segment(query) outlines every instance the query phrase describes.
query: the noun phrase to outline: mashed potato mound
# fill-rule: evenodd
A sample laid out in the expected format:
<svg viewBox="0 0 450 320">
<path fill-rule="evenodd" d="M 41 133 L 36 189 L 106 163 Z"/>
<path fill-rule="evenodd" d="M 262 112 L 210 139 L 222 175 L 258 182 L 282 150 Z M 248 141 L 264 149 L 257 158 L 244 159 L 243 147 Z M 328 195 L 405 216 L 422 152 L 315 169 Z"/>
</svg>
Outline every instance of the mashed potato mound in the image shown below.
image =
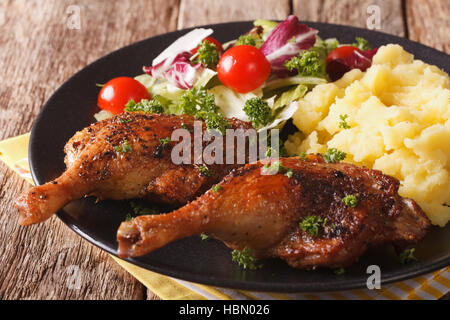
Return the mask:
<svg viewBox="0 0 450 320">
<path fill-rule="evenodd" d="M 372 66 L 365 72 L 356 69 L 349 72 L 336 82 L 318 85 L 301 100 L 293 121 L 301 132 L 291 135 L 285 145 L 289 154 L 314 153 L 324 153 L 329 148 L 336 148 L 347 153 L 346 161 L 376 169 L 395 177 L 401 181 L 400 195 L 416 200 L 429 217 L 433 224 L 443 226 L 450 220 L 450 207 L 443 204 L 450 205 L 450 78 L 447 74 L 435 66 L 416 60 L 399 45 L 391 45 L 381 46 L 373 59 Z M 345 118 L 349 128 L 340 127 L 341 116 Z"/>
</svg>

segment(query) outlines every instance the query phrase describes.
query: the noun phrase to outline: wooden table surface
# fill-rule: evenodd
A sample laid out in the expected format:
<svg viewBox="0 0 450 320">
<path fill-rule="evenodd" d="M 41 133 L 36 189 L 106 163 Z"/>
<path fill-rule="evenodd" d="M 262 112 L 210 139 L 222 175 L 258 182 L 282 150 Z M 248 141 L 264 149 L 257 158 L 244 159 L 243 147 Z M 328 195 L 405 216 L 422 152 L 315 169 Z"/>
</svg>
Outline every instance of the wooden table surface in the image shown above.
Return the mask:
<svg viewBox="0 0 450 320">
<path fill-rule="evenodd" d="M 261 18 L 282 19 L 293 13 L 303 20 L 327 22 L 365 27 L 376 5 L 380 13 L 380 31 L 406 37 L 450 53 L 450 0 L 288 0 L 116 0 L 0 0 L 0 140 L 29 132 L 36 117 L 45 102 L 59 86 L 75 72 L 107 53 L 142 39 L 178 29 L 204 24 Z M 159 299 L 155 295 L 120 267 L 104 252 L 79 237 L 55 217 L 42 224 L 25 228 L 17 225 L 17 213 L 13 206 L 13 201 L 19 193 L 31 186 L 0 162 L 0 299 Z M 75 268 L 80 271 L 81 281 L 78 287 L 69 285 Z M 80 13 L 80 29 L 68 28 L 77 23 L 73 15 L 78 9 Z"/>
</svg>

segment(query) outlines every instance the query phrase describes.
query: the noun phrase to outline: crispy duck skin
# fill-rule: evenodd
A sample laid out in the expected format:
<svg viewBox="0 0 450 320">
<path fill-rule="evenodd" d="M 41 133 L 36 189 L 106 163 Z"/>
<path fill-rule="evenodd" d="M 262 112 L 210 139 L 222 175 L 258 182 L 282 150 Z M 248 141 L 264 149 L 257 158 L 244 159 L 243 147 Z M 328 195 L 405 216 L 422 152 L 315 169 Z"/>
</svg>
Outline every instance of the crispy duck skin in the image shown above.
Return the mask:
<svg viewBox="0 0 450 320">
<path fill-rule="evenodd" d="M 403 198 L 397 194 L 399 181 L 376 170 L 371 170 L 346 163 L 326 163 L 320 155 L 308 155 L 306 161 L 296 158 L 280 158 L 283 167 L 292 169 L 292 177 L 287 177 L 285 169 L 274 175 L 262 175 L 263 162 L 248 164 L 231 172 L 220 184 L 220 190 L 211 190 L 187 205 L 168 214 L 143 216 L 122 223 L 118 231 L 119 256 L 126 257 L 143 255 L 161 247 L 170 242 L 188 236 L 204 233 L 222 241 L 230 248 L 239 250 L 250 248 L 257 258 L 278 257 L 284 260 L 292 267 L 307 269 L 322 267 L 338 268 L 347 266 L 355 262 L 369 246 L 391 243 L 400 246 L 406 246 L 422 240 L 430 226 L 429 220 L 413 200 Z M 299 224 L 306 216 L 320 216 L 324 222 L 319 225 L 317 235 L 311 235 L 300 228 Z M 358 200 L 356 207 L 347 206 L 342 200 L 346 195 L 355 195 Z"/>
<path fill-rule="evenodd" d="M 175 129 L 186 128 L 190 131 L 194 131 L 194 121 L 200 121 L 189 115 L 175 116 L 142 113 L 138 112 L 128 113 L 126 112 L 96 123 L 76 133 L 67 143 L 65 147 L 66 170 L 60 177 L 43 185 L 34 187 L 19 196 L 14 204 L 20 213 L 19 224 L 26 225 L 41 222 L 48 218 L 69 202 L 87 195 L 95 196 L 99 199 L 116 199 L 147 198 L 155 202 L 167 203 L 176 206 L 182 205 L 208 190 L 213 184 L 218 182 L 233 169 L 243 164 L 213 164 L 207 166 L 208 172 L 199 169 L 204 169 L 194 161 L 194 137 L 191 133 L 191 164 L 173 164 L 171 157 L 171 150 L 179 142 L 175 141 L 168 142 L 159 140 L 169 138 Z M 229 118 L 229 129 L 252 129 L 251 123 Z M 201 129 L 204 134 L 207 128 L 202 121 Z M 210 142 L 202 141 L 203 151 Z M 225 160 L 227 146 L 225 142 L 223 155 Z"/>
</svg>

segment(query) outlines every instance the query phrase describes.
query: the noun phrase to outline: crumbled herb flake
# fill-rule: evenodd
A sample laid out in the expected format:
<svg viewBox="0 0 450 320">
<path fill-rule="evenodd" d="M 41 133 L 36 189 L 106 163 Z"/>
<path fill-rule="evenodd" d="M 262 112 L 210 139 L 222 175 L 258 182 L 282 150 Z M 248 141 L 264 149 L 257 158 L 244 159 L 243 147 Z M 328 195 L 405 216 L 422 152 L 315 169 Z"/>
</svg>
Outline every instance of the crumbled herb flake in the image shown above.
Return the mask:
<svg viewBox="0 0 450 320">
<path fill-rule="evenodd" d="M 324 158 L 327 163 L 336 163 L 341 161 L 345 159 L 347 155 L 346 153 L 335 148 L 331 148 L 327 150 L 326 154 L 323 155 Z"/>
<path fill-rule="evenodd" d="M 343 198 L 342 197 L 342 202 L 347 206 L 352 207 L 356 207 L 358 203 L 358 200 L 356 196 L 354 195 L 348 195 Z"/>
<path fill-rule="evenodd" d="M 348 129 L 352 128 L 348 125 L 347 120 L 348 116 L 349 117 L 346 113 L 345 115 L 339 115 L 340 120 L 341 120 L 339 124 L 339 128 Z"/>
<path fill-rule="evenodd" d="M 416 248 L 410 248 L 412 249 L 407 249 L 402 252 L 399 256 L 400 262 L 403 264 L 407 264 L 418 260 L 417 259 L 414 255 L 415 249 Z"/>
<path fill-rule="evenodd" d="M 318 235 L 319 231 L 319 227 L 323 225 L 324 221 L 321 217 L 313 215 L 311 216 L 305 217 L 300 223 L 299 225 L 301 229 L 310 235 L 314 237 Z"/>
<path fill-rule="evenodd" d="M 126 139 L 121 143 L 123 144 L 116 146 L 114 146 L 114 150 L 117 152 L 124 153 L 130 152 L 133 150 Z"/>
<path fill-rule="evenodd" d="M 248 269 L 252 270 L 256 270 L 262 268 L 262 264 L 257 265 L 256 262 L 257 260 L 253 254 L 252 250 L 248 248 L 246 248 L 241 251 L 237 250 L 233 250 L 232 253 L 232 261 L 235 262 L 241 267 L 245 270 Z"/>
</svg>

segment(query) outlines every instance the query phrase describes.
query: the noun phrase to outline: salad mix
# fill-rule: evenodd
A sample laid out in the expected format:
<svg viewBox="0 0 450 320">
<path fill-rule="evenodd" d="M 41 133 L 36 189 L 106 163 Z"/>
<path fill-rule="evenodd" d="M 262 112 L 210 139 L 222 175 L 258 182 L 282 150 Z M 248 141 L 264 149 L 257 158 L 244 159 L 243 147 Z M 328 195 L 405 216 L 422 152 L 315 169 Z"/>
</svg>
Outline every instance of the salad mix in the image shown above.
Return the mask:
<svg viewBox="0 0 450 320">
<path fill-rule="evenodd" d="M 344 45 L 334 38 L 324 40 L 319 37 L 317 30 L 300 23 L 297 17 L 290 16 L 285 20 L 279 23 L 267 20 L 255 20 L 253 28 L 236 39 L 223 44 L 211 36 L 213 29 L 196 28 L 179 38 L 157 56 L 150 66 L 142 67 L 145 73 L 134 78 L 124 77 L 112 79 L 102 87 L 98 99 L 98 106 L 103 110 L 96 115 L 96 119 L 100 120 L 125 111 L 140 111 L 152 113 L 179 114 L 189 114 L 205 121 L 208 128 L 223 132 L 227 126 L 226 118 L 234 117 L 246 121 L 251 121 L 254 127 L 259 130 L 281 127 L 297 110 L 297 100 L 301 98 L 316 85 L 339 79 L 347 71 L 357 68 L 364 71 L 368 68 L 377 49 L 371 49 L 367 41 L 361 38 L 356 38 L 354 43 Z"/>
</svg>

